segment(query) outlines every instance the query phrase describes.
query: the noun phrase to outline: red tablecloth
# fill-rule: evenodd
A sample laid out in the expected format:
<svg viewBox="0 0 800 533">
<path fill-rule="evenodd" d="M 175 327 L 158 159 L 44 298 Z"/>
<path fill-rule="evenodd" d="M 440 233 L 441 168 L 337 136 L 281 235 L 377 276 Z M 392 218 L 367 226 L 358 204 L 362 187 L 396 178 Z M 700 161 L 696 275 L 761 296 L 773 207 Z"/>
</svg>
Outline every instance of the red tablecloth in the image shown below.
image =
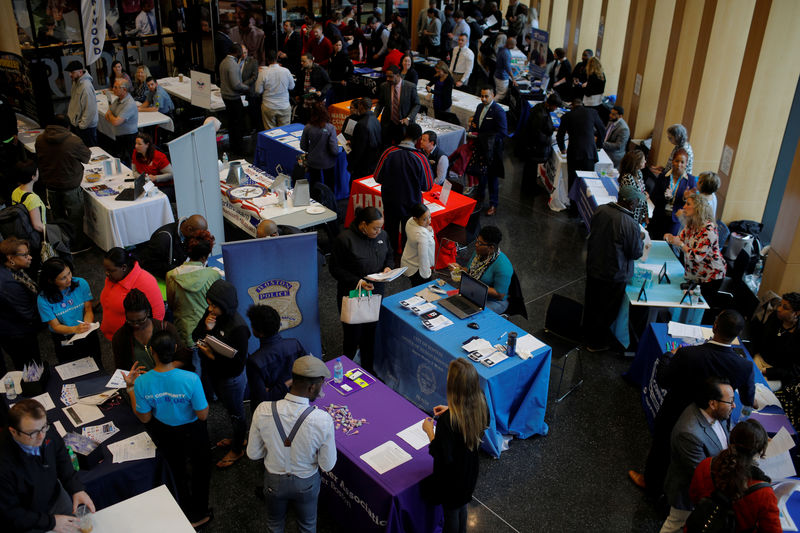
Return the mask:
<svg viewBox="0 0 800 533">
<path fill-rule="evenodd" d="M 476 204 L 476 200 L 451 191 L 446 206 L 442 209 L 432 213 L 431 222 L 435 234 L 451 223 L 462 226 L 466 226 Z M 371 187 L 363 182 L 367 180 L 371 180 L 372 176 L 352 181 L 351 191 L 344 225 L 348 226 L 353 221 L 355 208 L 373 206 L 383 210 L 380 190 Z M 437 197 L 441 190 L 441 185 L 434 185 L 430 192 L 423 192 L 423 199 L 429 202 L 440 205 Z"/>
</svg>

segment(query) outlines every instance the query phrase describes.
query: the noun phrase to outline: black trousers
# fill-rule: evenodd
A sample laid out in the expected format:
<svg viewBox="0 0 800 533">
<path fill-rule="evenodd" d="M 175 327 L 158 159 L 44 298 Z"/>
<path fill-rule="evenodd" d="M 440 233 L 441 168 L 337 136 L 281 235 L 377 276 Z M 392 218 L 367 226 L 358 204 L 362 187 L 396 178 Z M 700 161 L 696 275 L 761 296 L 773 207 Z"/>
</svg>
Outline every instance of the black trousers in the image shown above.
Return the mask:
<svg viewBox="0 0 800 533">
<path fill-rule="evenodd" d="M 467 521 L 467 506 L 466 504 L 460 507 L 452 508 L 443 505 L 444 517 L 444 523 L 442 533 L 466 533 Z"/>
<path fill-rule="evenodd" d="M 322 182 L 333 191 L 335 190 L 335 174 L 336 166 L 326 169 L 319 169 L 308 167 L 309 184 L 312 185 L 318 182 Z"/>
<path fill-rule="evenodd" d="M 223 99 L 226 110 L 228 124 L 227 124 L 229 136 L 231 152 L 237 155 L 243 155 L 243 150 L 242 143 L 245 119 L 244 108 L 241 98 L 234 99 Z"/>
<path fill-rule="evenodd" d="M 385 209 L 386 205 L 384 203 L 384 228 L 390 240 L 390 245 L 396 256 L 400 256 L 405 245 L 406 240 L 405 225 L 409 217 Z"/>
<path fill-rule="evenodd" d="M 343 354 L 352 360 L 359 349 L 360 351 L 361 366 L 366 370 L 374 375 L 375 331 L 376 333 L 377 322 L 362 324 L 347 324 L 342 322 L 343 334 Z M 337 306 L 341 313 L 342 297 L 345 295 L 340 292 L 337 295 Z"/>
<path fill-rule="evenodd" d="M 175 478 L 178 491 L 178 503 L 191 522 L 199 521 L 208 515 L 208 505 L 211 470 L 211 455 L 206 422 L 199 419 L 191 423 L 178 426 L 169 426 L 153 418 L 148 426 L 154 441 L 165 457 Z"/>
<path fill-rule="evenodd" d="M 625 294 L 626 282 L 610 282 L 587 276 L 585 295 L 583 323 L 585 342 L 592 347 L 606 344 L 610 336 L 610 327 L 616 318 Z"/>
<path fill-rule="evenodd" d="M 133 150 L 134 150 L 136 134 L 127 134 L 125 135 L 117 135 L 115 143 L 116 151 L 116 155 L 124 165 L 131 167 L 131 161 Z"/>
<path fill-rule="evenodd" d="M 5 334 L 0 334 L 0 348 L 10 356 L 15 370 L 21 371 L 24 365 L 32 360 L 36 361 L 37 363 L 41 364 L 41 358 L 38 340 L 36 331 L 25 335 L 12 337 Z"/>
</svg>

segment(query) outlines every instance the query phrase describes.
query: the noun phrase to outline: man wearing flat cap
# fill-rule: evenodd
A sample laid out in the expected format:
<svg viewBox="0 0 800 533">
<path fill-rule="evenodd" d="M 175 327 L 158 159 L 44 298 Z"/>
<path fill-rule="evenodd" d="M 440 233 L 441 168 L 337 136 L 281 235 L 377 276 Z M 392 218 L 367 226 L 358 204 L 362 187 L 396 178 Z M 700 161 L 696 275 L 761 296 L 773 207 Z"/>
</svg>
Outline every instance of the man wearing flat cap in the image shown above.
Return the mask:
<svg viewBox="0 0 800 533">
<path fill-rule="evenodd" d="M 633 212 L 638 203 L 645 201 L 644 195 L 636 188 L 626 185 L 620 187 L 618 201 L 599 206 L 592 216 L 587 251 L 587 275 L 583 324 L 587 350 L 594 352 L 607 350 L 610 327 L 616 317 L 625 297 L 625 287 L 632 278 L 634 270 L 634 261 L 642 256 L 644 249 L 644 230 L 634 221 Z"/>
<path fill-rule="evenodd" d="M 89 147 L 97 145 L 96 134 L 98 119 L 98 114 L 96 96 L 91 75 L 85 70 L 83 64 L 77 60 L 69 62 L 65 69 L 69 73 L 72 83 L 67 115 L 74 132 L 82 139 L 85 145 Z"/>
<path fill-rule="evenodd" d="M 320 468 L 329 472 L 336 463 L 336 451 L 333 420 L 328 413 L 308 404 L 319 396 L 325 380 L 332 374 L 321 360 L 310 354 L 296 359 L 292 368 L 292 384 L 284 399 L 273 402 L 262 402 L 254 411 L 247 449 L 247 456 L 253 460 L 263 459 L 266 469 L 264 479 L 264 493 L 267 509 L 267 532 L 283 532 L 288 503 L 293 503 L 300 532 L 316 532 L 317 504 L 320 488 Z"/>
</svg>

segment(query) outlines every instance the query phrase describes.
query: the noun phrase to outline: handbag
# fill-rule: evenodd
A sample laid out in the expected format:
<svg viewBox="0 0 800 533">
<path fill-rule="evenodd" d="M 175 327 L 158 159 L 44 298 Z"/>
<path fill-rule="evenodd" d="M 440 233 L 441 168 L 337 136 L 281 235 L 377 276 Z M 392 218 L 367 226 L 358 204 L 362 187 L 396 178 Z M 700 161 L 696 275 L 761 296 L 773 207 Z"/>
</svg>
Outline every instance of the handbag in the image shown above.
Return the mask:
<svg viewBox="0 0 800 533">
<path fill-rule="evenodd" d="M 444 269 L 449 265 L 457 262 L 458 246 L 456 242 L 446 238 L 442 238 L 439 245 L 439 248 L 434 268 L 436 270 Z"/>
<path fill-rule="evenodd" d="M 56 257 L 56 252 L 52 244 L 48 242 L 46 234 L 46 224 L 43 229 L 43 235 L 41 249 L 40 251 L 41 261 L 44 262 L 51 258 Z"/>
<path fill-rule="evenodd" d="M 361 287 L 363 280 L 359 280 L 356 290 L 350 292 L 350 296 L 343 296 L 340 319 L 342 323 L 351 324 L 362 324 L 366 323 L 377 322 L 379 318 L 382 297 L 368 291 L 364 294 Z"/>
</svg>

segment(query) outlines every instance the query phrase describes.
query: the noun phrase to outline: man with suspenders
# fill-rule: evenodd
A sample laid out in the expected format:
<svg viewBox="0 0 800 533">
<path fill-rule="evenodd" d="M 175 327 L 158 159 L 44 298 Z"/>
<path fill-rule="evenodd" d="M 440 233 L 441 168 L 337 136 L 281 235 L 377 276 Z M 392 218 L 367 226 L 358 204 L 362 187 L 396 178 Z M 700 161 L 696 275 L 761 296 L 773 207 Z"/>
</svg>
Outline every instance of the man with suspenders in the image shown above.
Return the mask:
<svg viewBox="0 0 800 533">
<path fill-rule="evenodd" d="M 253 460 L 263 459 L 266 469 L 264 480 L 264 492 L 267 509 L 267 532 L 283 532 L 288 502 L 293 502 L 300 532 L 316 532 L 317 504 L 320 488 L 320 469 L 330 471 L 337 461 L 333 420 L 328 413 L 308 404 L 319 396 L 325 380 L 332 375 L 322 360 L 310 355 L 297 358 L 292 367 L 292 386 L 284 399 L 273 402 L 262 402 L 254 412 L 247 449 L 247 456 Z"/>
</svg>

